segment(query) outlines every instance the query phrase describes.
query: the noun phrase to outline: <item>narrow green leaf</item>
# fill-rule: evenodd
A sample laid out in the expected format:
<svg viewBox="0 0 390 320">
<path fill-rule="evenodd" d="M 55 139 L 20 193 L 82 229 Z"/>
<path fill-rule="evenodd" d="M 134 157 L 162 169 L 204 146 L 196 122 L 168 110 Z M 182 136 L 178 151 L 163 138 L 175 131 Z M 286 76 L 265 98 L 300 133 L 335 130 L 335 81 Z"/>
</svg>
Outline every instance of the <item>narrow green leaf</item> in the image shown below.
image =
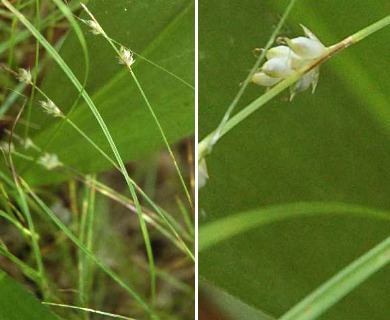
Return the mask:
<svg viewBox="0 0 390 320">
<path fill-rule="evenodd" d="M 382 268 L 390 262 L 390 236 L 379 244 L 330 279 L 281 317 L 280 320 L 296 320 L 294 319 L 307 320 L 316 319 L 333 305 L 363 282 L 373 274 Z"/>
<path fill-rule="evenodd" d="M 244 212 L 229 216 L 207 224 L 203 224 L 199 229 L 198 251 L 202 251 L 223 241 L 225 241 L 237 235 L 245 233 L 253 229 L 257 229 L 264 225 L 288 219 L 298 219 L 304 217 L 327 215 L 348 215 L 374 218 L 390 222 L 390 217 L 389 213 L 375 209 L 351 204 L 318 202 L 318 203 L 303 202 L 281 205 L 277 205 L 265 208 L 261 208 L 247 212 Z"/>
</svg>

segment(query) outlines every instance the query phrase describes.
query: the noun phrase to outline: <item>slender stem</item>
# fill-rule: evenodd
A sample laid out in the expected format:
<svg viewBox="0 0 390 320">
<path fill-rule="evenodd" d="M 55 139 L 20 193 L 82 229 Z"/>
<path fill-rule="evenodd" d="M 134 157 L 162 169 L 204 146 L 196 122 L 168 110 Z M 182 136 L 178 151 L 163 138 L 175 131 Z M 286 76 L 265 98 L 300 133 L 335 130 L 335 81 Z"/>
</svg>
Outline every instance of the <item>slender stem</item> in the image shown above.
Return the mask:
<svg viewBox="0 0 390 320">
<path fill-rule="evenodd" d="M 26 218 L 28 227 L 31 233 L 31 243 L 37 266 L 39 278 L 39 284 L 41 293 L 43 297 L 47 297 L 48 293 L 48 284 L 46 276 L 45 271 L 42 255 L 40 250 L 39 241 L 32 216 L 28 205 L 25 193 L 24 193 L 20 184 L 20 178 L 17 174 L 15 168 L 12 156 L 12 152 L 9 152 L 9 163 L 15 187 L 16 187 L 19 198 L 18 202 L 25 217 Z M 18 113 L 14 122 L 9 139 L 10 144 L 12 140 L 12 132 L 14 132 L 16 126 L 25 106 L 24 104 Z"/>
<path fill-rule="evenodd" d="M 131 64 L 125 62 L 126 66 L 128 69 L 137 87 L 141 94 L 143 99 L 153 118 L 163 139 L 164 143 L 173 162 L 176 171 L 178 175 L 186 196 L 189 203 L 193 209 L 192 199 L 177 162 L 172 150 L 167 139 L 161 124 L 151 105 L 149 100 L 146 95 L 133 70 Z M 91 18 L 99 27 L 101 31 L 102 36 L 106 39 L 117 54 L 119 58 L 122 56 L 116 45 L 117 42 L 113 41 L 106 33 L 94 16 L 86 6 L 82 4 L 83 8 Z"/>
<path fill-rule="evenodd" d="M 257 70 L 264 59 L 267 51 L 272 45 L 275 41 L 276 37 L 288 16 L 291 11 L 297 0 L 291 0 L 284 13 L 268 41 L 262 52 L 243 83 L 239 91 L 228 108 L 216 130 L 214 132 L 212 138 L 208 140 L 207 148 L 210 153 L 213 146 L 220 139 L 223 128 L 229 119 L 233 111 L 250 82 L 252 77 Z"/>
<path fill-rule="evenodd" d="M 38 40 L 36 38 L 35 43 L 35 64 L 33 70 L 33 81 L 31 92 L 30 99 L 27 110 L 27 121 L 30 122 L 32 110 L 32 106 L 34 99 L 35 95 L 35 91 L 38 75 L 39 66 L 40 54 L 40 44 Z M 35 27 L 40 30 L 40 0 L 36 0 L 35 11 Z M 28 136 L 30 127 L 26 125 L 24 132 L 24 138 L 26 139 Z"/>
<path fill-rule="evenodd" d="M 390 262 L 390 236 L 366 253 L 342 270 L 329 280 L 319 287 L 280 318 L 280 320 L 296 320 L 294 319 L 307 320 L 316 319 L 332 306 L 372 275 Z"/>
<path fill-rule="evenodd" d="M 353 35 L 352 36 L 355 40 L 355 42 L 358 42 L 362 40 L 368 36 L 382 29 L 390 24 L 390 15 L 389 15 L 384 18 L 376 22 L 361 30 L 357 32 Z"/>
</svg>

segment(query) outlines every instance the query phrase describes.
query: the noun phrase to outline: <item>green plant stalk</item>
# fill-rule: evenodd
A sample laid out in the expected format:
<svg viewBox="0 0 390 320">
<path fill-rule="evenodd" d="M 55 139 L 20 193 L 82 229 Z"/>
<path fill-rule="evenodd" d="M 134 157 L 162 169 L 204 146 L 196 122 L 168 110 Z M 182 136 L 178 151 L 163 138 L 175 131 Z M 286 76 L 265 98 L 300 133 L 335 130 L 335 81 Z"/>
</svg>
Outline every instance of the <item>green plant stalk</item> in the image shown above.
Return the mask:
<svg viewBox="0 0 390 320">
<path fill-rule="evenodd" d="M 15 37 L 17 25 L 17 18 L 13 17 L 12 20 L 11 27 L 10 42 L 10 46 L 8 55 L 7 64 L 8 66 L 12 67 L 14 62 L 15 41 Z M 21 5 L 20 4 L 20 0 L 19 0 L 14 4 L 17 6 Z"/>
<path fill-rule="evenodd" d="M 269 101 L 290 86 L 299 80 L 303 75 L 321 64 L 333 55 L 354 44 L 364 39 L 374 33 L 382 29 L 390 24 L 390 14 L 384 18 L 376 22 L 348 37 L 338 43 L 327 48 L 326 52 L 320 57 L 311 63 L 282 81 L 276 85 L 271 89 L 248 105 L 229 120 L 226 123 L 221 129 L 219 134 L 219 138 L 227 133 L 253 113 L 263 106 Z M 215 130 L 207 135 L 198 145 L 198 159 L 199 161 L 205 157 L 210 151 L 208 147 L 217 131 Z"/>
<path fill-rule="evenodd" d="M 146 105 L 154 120 L 163 139 L 165 145 L 174 164 L 175 169 L 178 175 L 184 191 L 188 200 L 189 204 L 193 207 L 191 196 L 185 182 L 178 165 L 176 159 L 170 146 L 159 120 L 155 113 L 153 108 L 150 103 L 146 95 L 133 70 L 130 65 L 126 64 L 127 67 L 137 87 L 141 94 Z M 85 5 L 81 5 L 94 22 L 101 28 L 102 32 L 102 36 L 107 40 L 114 50 L 119 57 L 121 56 L 120 52 L 116 46 L 113 40 L 107 35 L 94 16 Z"/>
<path fill-rule="evenodd" d="M 186 185 L 171 148 L 160 123 L 146 95 L 132 69 L 130 64 L 126 63 L 127 67 L 149 110 L 159 130 L 168 151 L 172 159 L 182 185 L 188 200 L 192 208 L 192 201 L 191 196 Z M 156 278 L 153 255 L 151 247 L 147 246 L 147 252 L 149 263 L 149 267 L 151 271 L 151 299 L 153 303 L 155 299 L 156 287 L 155 277 Z M 106 39 L 119 57 L 121 57 L 121 54 L 115 44 L 102 28 L 99 23 L 94 16 L 86 6 L 82 5 L 84 9 L 91 18 L 100 28 L 102 32 L 102 36 Z M 146 231 L 146 226 L 144 221 L 141 225 L 141 229 Z M 193 260 L 194 258 L 190 250 L 187 250 L 190 255 Z M 182 241 L 180 237 L 178 237 L 179 241 Z M 137 207 L 137 202 L 135 202 L 135 203 Z M 185 245 L 183 246 L 187 249 Z"/>
<path fill-rule="evenodd" d="M 280 320 L 307 320 L 316 319 L 337 302 L 379 270 L 385 266 L 390 262 L 390 236 L 376 246 L 353 262 L 310 294 L 280 318 Z"/>
<path fill-rule="evenodd" d="M 78 250 L 78 303 L 82 306 L 87 306 L 88 304 L 86 294 L 86 276 L 88 272 L 87 270 L 86 263 L 88 261 L 84 252 Z M 80 216 L 79 220 L 78 231 L 78 240 L 82 243 L 92 252 L 87 246 L 85 242 L 86 234 L 86 228 L 88 212 L 88 207 L 89 193 L 93 188 L 86 188 L 84 197 L 82 203 L 82 207 Z M 84 319 L 88 319 L 88 314 L 84 314 L 82 318 Z"/>
<path fill-rule="evenodd" d="M 184 222 L 188 230 L 192 237 L 195 237 L 195 227 L 191 216 L 190 213 L 184 205 L 180 198 L 178 197 L 177 196 L 176 202 L 178 206 L 183 217 Z"/>
<path fill-rule="evenodd" d="M 32 109 L 32 106 L 35 94 L 39 67 L 40 49 L 40 45 L 38 40 L 36 38 L 35 45 L 35 64 L 33 70 L 33 81 L 30 98 L 27 109 L 27 122 L 30 122 Z M 41 25 L 40 16 L 40 0 L 36 0 L 35 3 L 35 25 L 38 30 L 40 29 L 40 23 Z M 24 135 L 25 140 L 28 136 L 30 127 L 29 126 L 25 126 Z"/>
<path fill-rule="evenodd" d="M 35 165 L 39 157 L 44 153 L 54 140 L 56 136 L 61 129 L 65 123 L 66 118 L 67 118 L 71 115 L 79 101 L 82 96 L 83 91 L 88 81 L 89 71 L 90 65 L 89 60 L 89 56 L 87 44 L 81 29 L 69 8 L 60 0 L 52 0 L 60 10 L 69 22 L 73 29 L 78 39 L 82 49 L 85 63 L 84 73 L 84 77 L 82 85 L 81 84 L 82 89 L 80 89 L 77 97 L 73 103 L 68 113 L 66 114 L 65 119 L 62 120 L 56 128 L 54 132 L 42 148 L 40 154 L 35 157 L 34 161 L 30 163 L 30 166 L 21 170 L 21 174 L 25 173 Z M 37 38 L 38 43 L 41 41 Z M 35 30 L 39 30 L 37 27 Z M 35 86 L 33 84 L 33 89 Z"/>
<path fill-rule="evenodd" d="M 159 130 L 167 149 L 170 156 L 173 162 L 176 171 L 178 175 L 184 191 L 186 195 L 188 201 L 191 207 L 193 207 L 192 199 L 186 184 L 182 175 L 179 167 L 175 157 L 172 150 L 166 137 L 163 129 L 155 113 L 140 84 L 131 67 L 128 67 L 132 77 L 138 88 L 156 124 Z"/>
<path fill-rule="evenodd" d="M 40 290 L 43 297 L 47 297 L 47 291 L 48 287 L 43 261 L 38 242 L 38 237 L 37 239 L 36 234 L 35 228 L 31 214 L 26 199 L 25 195 L 19 183 L 18 178 L 14 172 L 15 184 L 19 198 L 19 203 L 26 219 L 28 227 L 32 236 L 31 237 L 31 241 L 32 247 L 36 262 L 38 270 L 39 280 L 38 285 L 39 283 Z"/>
<path fill-rule="evenodd" d="M 218 142 L 224 127 L 242 96 L 247 87 L 251 81 L 252 77 L 258 69 L 260 65 L 264 59 L 269 48 L 271 47 L 275 40 L 277 35 L 285 22 L 289 14 L 297 1 L 298 0 L 291 0 L 279 22 L 275 28 L 273 32 L 266 45 L 262 51 L 256 62 L 241 86 L 239 91 L 228 108 L 216 130 L 214 132 L 212 138 L 208 140 L 207 150 L 210 152 L 214 144 Z"/>
<path fill-rule="evenodd" d="M 151 245 L 144 219 L 143 218 L 142 213 L 139 209 L 139 204 L 136 193 L 132 185 L 123 161 L 108 129 L 104 121 L 91 98 L 77 78 L 62 58 L 51 45 L 29 21 L 7 0 L 1 0 L 4 5 L 29 29 L 33 36 L 37 38 L 41 44 L 48 52 L 58 64 L 80 93 L 92 112 L 99 124 L 112 150 L 128 185 L 132 196 L 138 208 L 137 211 L 139 217 L 141 228 L 147 249 L 147 251 L 151 252 Z M 153 267 L 151 271 L 151 279 L 155 279 L 155 272 Z M 154 264 L 154 260 L 150 261 L 152 267 Z M 151 312 L 151 311 L 148 307 L 148 311 Z"/>
<path fill-rule="evenodd" d="M 95 201 L 95 188 L 85 188 L 85 195 L 83 201 L 83 207 L 81 215 L 81 220 L 79 230 L 79 239 L 81 243 L 83 243 L 90 252 L 93 252 L 93 227 L 94 223 Z M 79 251 L 78 257 L 79 261 L 78 262 L 79 267 L 78 288 L 79 288 L 78 299 L 80 305 L 85 306 L 89 305 L 88 293 L 91 288 L 92 274 L 92 269 L 90 265 L 90 261 L 83 252 Z M 89 319 L 89 315 L 90 314 L 86 313 L 83 318 L 85 319 Z"/>
<path fill-rule="evenodd" d="M 162 209 L 157 206 L 146 196 L 145 198 L 152 207 L 158 214 L 158 216 L 154 215 L 154 218 L 148 216 L 152 214 L 152 212 L 148 214 L 144 213 L 145 220 L 155 227 L 164 235 L 174 243 L 179 249 L 188 254 L 189 257 L 194 261 L 194 257 L 192 253 L 184 242 L 179 235 L 179 233 L 175 230 L 175 226 L 180 230 L 180 227 L 173 218 L 171 220 L 167 218 L 168 214 L 163 212 Z M 102 194 L 118 202 L 128 208 L 134 207 L 127 199 L 106 186 L 95 180 L 87 184 L 94 188 Z M 158 224 L 162 222 L 167 225 L 172 232 L 174 237 L 165 229 Z M 180 231 L 186 236 L 188 240 L 191 240 L 184 230 L 181 229 Z M 156 217 L 157 218 L 161 218 L 158 223 Z M 134 211 L 133 208 L 130 209 Z"/>
<path fill-rule="evenodd" d="M 19 221 L 8 214 L 5 211 L 1 210 L 0 211 L 0 217 L 1 217 L 8 221 L 12 224 L 24 235 L 26 235 L 30 237 L 38 237 L 38 235 L 36 234 L 32 234 L 30 230 L 24 227 Z"/>
<path fill-rule="evenodd" d="M 28 278 L 37 283 L 41 282 L 40 281 L 40 276 L 38 272 L 37 271 L 26 264 L 21 260 L 17 257 L 15 256 L 3 247 L 0 244 L 0 254 L 7 258 L 8 259 L 12 262 L 20 267 L 23 272 Z"/>
<path fill-rule="evenodd" d="M 9 166 L 11 171 L 14 184 L 17 194 L 18 198 L 16 200 L 20 207 L 22 212 L 26 219 L 29 230 L 31 234 L 31 240 L 32 250 L 34 254 L 37 266 L 39 277 L 39 281 L 38 283 L 40 291 L 43 297 L 47 297 L 48 291 L 48 285 L 45 272 L 44 265 L 38 241 L 39 239 L 35 230 L 35 226 L 33 221 L 29 207 L 27 202 L 25 193 L 24 193 L 20 184 L 20 179 L 15 170 L 12 156 L 12 152 L 9 151 Z M 24 109 L 25 105 L 24 103 L 17 115 L 14 123 L 11 132 L 13 132 L 18 121 Z M 12 135 L 9 138 L 9 143 L 11 143 Z"/>
</svg>

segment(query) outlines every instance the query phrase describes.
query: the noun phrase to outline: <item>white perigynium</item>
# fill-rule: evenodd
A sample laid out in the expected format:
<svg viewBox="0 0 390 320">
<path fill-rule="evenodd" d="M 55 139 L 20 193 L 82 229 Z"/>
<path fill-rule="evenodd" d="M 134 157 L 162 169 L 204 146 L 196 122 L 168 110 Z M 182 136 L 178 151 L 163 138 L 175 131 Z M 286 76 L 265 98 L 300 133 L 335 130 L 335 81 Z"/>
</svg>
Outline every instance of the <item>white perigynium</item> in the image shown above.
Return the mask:
<svg viewBox="0 0 390 320">
<path fill-rule="evenodd" d="M 119 62 L 120 64 L 124 64 L 128 66 L 129 68 L 135 61 L 135 60 L 131 51 L 126 48 L 122 46 L 121 45 L 120 51 L 119 58 L 118 56 Z"/>
<path fill-rule="evenodd" d="M 281 79 L 280 78 L 272 77 L 266 74 L 262 71 L 261 71 L 254 74 L 251 80 L 254 83 L 258 85 L 263 86 L 269 87 L 274 85 L 281 81 Z"/>
<path fill-rule="evenodd" d="M 209 178 L 207 167 L 207 165 L 205 160 L 204 158 L 199 162 L 198 169 L 198 189 L 199 189 L 205 186 Z"/>
<path fill-rule="evenodd" d="M 285 78 L 292 74 L 293 70 L 291 66 L 291 60 L 289 56 L 284 56 L 286 57 L 274 58 L 273 58 L 265 62 L 261 69 L 264 73 L 271 77 L 276 78 Z"/>
<path fill-rule="evenodd" d="M 30 84 L 32 79 L 32 76 L 30 70 L 22 69 L 24 68 L 19 68 L 18 71 L 17 79 L 21 82 L 23 83 Z"/>
<path fill-rule="evenodd" d="M 62 117 L 63 115 L 60 109 L 56 106 L 54 102 L 49 99 L 46 101 L 40 101 L 39 103 L 46 113 L 53 116 L 54 117 Z"/>
<path fill-rule="evenodd" d="M 93 20 L 87 20 L 85 21 L 91 29 L 91 33 L 95 35 L 99 35 L 104 33 L 104 31 L 100 25 L 100 24 Z"/>
<path fill-rule="evenodd" d="M 278 83 L 292 74 L 311 63 L 314 60 L 326 53 L 327 49 L 311 31 L 302 25 L 305 36 L 291 39 L 287 38 L 279 38 L 284 45 L 280 45 L 268 50 L 266 54 L 267 61 L 263 65 L 252 77 L 252 82 L 261 86 L 270 87 Z M 319 77 L 319 67 L 316 67 L 302 76 L 302 78 L 292 87 L 290 101 L 294 97 L 296 93 L 303 91 L 312 86 L 312 92 L 314 93 Z"/>
<path fill-rule="evenodd" d="M 59 160 L 57 155 L 55 154 L 45 153 L 45 154 L 41 156 L 38 160 L 38 163 L 42 165 L 44 167 L 49 170 L 52 170 L 58 167 L 62 166 L 62 164 Z"/>
</svg>

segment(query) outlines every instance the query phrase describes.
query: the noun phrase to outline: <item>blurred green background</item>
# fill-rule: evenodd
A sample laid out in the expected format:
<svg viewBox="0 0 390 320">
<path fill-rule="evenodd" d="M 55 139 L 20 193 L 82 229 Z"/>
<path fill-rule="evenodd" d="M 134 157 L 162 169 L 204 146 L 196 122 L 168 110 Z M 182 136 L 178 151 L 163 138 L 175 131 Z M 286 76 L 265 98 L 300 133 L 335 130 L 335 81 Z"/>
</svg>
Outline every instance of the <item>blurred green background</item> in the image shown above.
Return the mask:
<svg viewBox="0 0 390 320">
<path fill-rule="evenodd" d="M 389 44 L 390 31 L 388 27 L 335 56 L 321 66 L 321 73 L 316 93 L 304 92 L 296 96 L 292 102 L 288 102 L 289 91 L 284 92 L 251 116 L 221 139 L 207 159 L 210 178 L 206 186 L 199 193 L 199 218 L 200 228 L 210 222 L 231 215 L 272 205 L 311 201 L 336 201 L 390 210 L 390 93 Z M 333 275 L 390 234 L 390 223 L 381 221 L 371 216 L 359 217 L 346 213 L 341 216 L 322 216 L 289 220 L 254 229 L 201 252 L 199 256 L 200 278 L 257 309 L 278 317 Z M 256 59 L 253 54 L 253 49 L 264 46 L 288 4 L 283 0 L 262 1 L 248 0 L 223 2 L 212 0 L 199 2 L 199 140 L 215 129 Z M 300 23 L 312 30 L 325 45 L 331 45 L 389 14 L 390 6 L 388 1 L 330 1 L 298 1 L 280 34 L 292 38 L 303 34 Z M 389 267 L 380 271 L 320 318 L 323 319 L 387 319 L 390 302 L 388 293 Z M 236 110 L 241 109 L 264 92 L 264 89 L 251 84 Z"/>
</svg>

